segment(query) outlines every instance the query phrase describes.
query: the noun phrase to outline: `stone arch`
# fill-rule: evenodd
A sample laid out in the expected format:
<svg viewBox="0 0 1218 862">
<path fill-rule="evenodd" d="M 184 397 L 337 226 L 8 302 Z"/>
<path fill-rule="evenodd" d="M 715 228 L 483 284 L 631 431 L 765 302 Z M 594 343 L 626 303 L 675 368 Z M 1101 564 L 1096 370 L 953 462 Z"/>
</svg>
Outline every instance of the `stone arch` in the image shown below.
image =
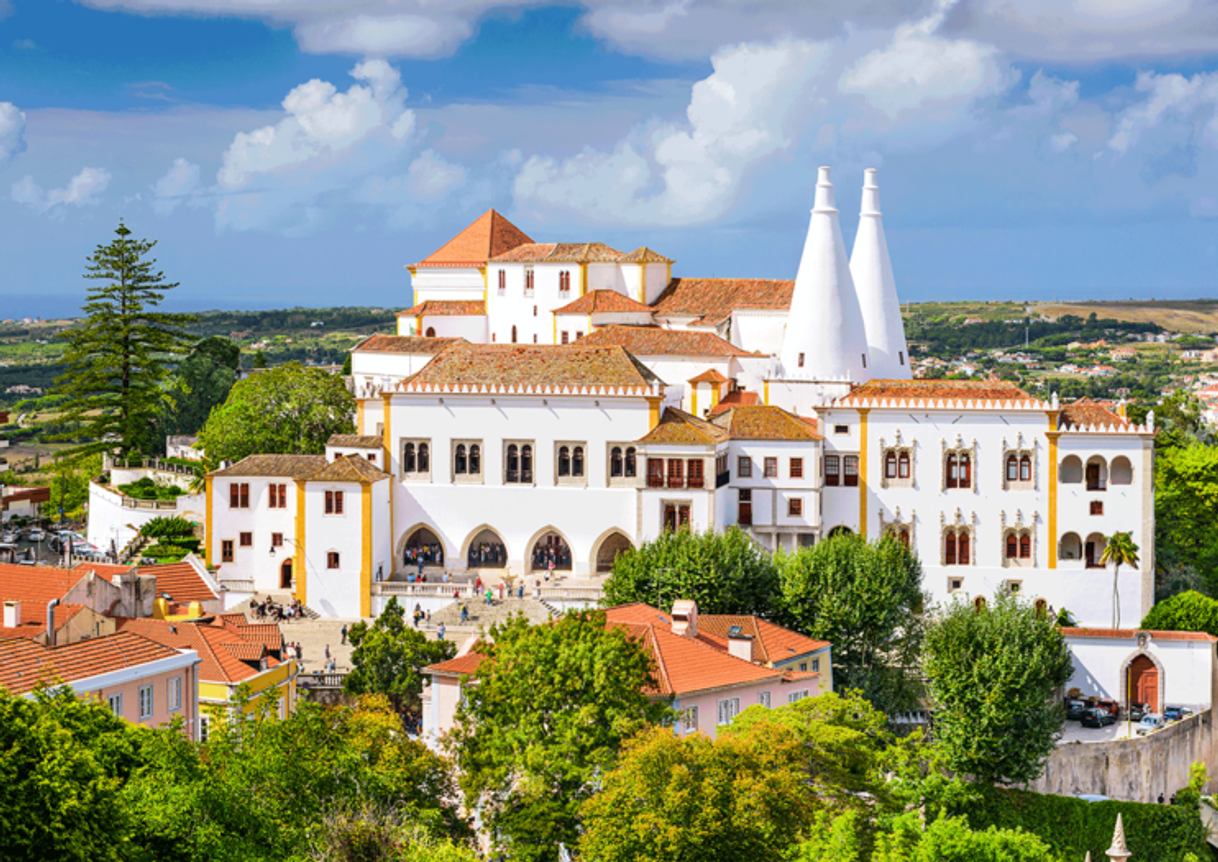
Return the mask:
<svg viewBox="0 0 1218 862">
<path fill-rule="evenodd" d="M 510 558 L 510 551 L 502 533 L 488 524 L 483 524 L 470 531 L 461 547 L 461 558 L 471 568 L 497 568 L 502 569 L 507 567 L 507 563 Z M 470 559 L 471 551 L 480 543 L 497 540 L 503 550 L 502 556 L 498 562 L 486 562 L 480 561 L 475 565 L 471 564 Z"/>
<path fill-rule="evenodd" d="M 1082 541 L 1079 535 L 1075 532 L 1070 531 L 1061 536 L 1059 544 L 1059 558 L 1063 560 L 1078 560 L 1082 559 Z"/>
<path fill-rule="evenodd" d="M 405 567 L 404 555 L 408 547 L 412 546 L 412 541 L 417 537 L 422 538 L 421 534 L 426 531 L 440 546 L 443 557 L 443 562 L 426 564 L 431 565 L 443 566 L 449 558 L 450 551 L 444 538 L 435 525 L 425 522 L 419 522 L 407 529 L 403 534 L 397 545 L 395 556 L 395 567 Z"/>
<path fill-rule="evenodd" d="M 548 525 L 534 533 L 525 545 L 523 563 L 525 572 L 544 571 L 546 566 L 535 566 L 534 553 L 539 543 L 542 543 L 551 536 L 556 537 L 567 552 L 567 561 L 562 565 L 555 564 L 555 571 L 572 571 L 574 559 L 573 546 L 569 539 L 563 532 L 552 525 Z"/>
<path fill-rule="evenodd" d="M 1097 531 L 1092 533 L 1087 536 L 1084 542 L 1084 549 L 1083 554 L 1087 568 L 1105 568 L 1099 561 L 1106 547 L 1106 537 L 1101 533 Z"/>
<path fill-rule="evenodd" d="M 1043 618 L 1048 616 L 1050 608 L 1047 599 L 1040 597 L 1034 600 L 1033 606 L 1035 612 L 1039 617 Z"/>
<path fill-rule="evenodd" d="M 1126 708 L 1130 700 L 1130 670 L 1135 661 L 1140 657 L 1146 657 L 1153 665 L 1157 674 L 1157 703 L 1152 704 L 1152 711 L 1161 712 L 1165 704 L 1166 676 L 1165 669 L 1157 656 L 1146 650 L 1145 646 L 1149 639 L 1149 635 L 1144 632 L 1137 632 L 1137 637 L 1141 646 L 1125 658 L 1121 665 L 1120 678 L 1120 696 L 1119 703 Z"/>
<path fill-rule="evenodd" d="M 434 327 L 428 327 L 425 333 L 425 337 L 432 338 L 436 337 L 436 331 Z"/>
<path fill-rule="evenodd" d="M 1113 459 L 1109 467 L 1109 478 L 1110 484 L 1117 485 L 1130 485 L 1133 481 L 1133 467 L 1128 457 L 1121 455 Z"/>
<path fill-rule="evenodd" d="M 848 536 L 853 535 L 853 531 L 848 527 L 844 525 L 838 525 L 829 530 L 827 537 L 830 538 L 841 535 Z"/>
<path fill-rule="evenodd" d="M 1083 464 L 1081 459 L 1076 455 L 1069 455 L 1061 461 L 1059 469 L 1059 482 L 1063 484 L 1077 484 L 1083 482 Z"/>
<path fill-rule="evenodd" d="M 617 555 L 625 551 L 634 549 L 634 542 L 620 529 L 615 527 L 607 530 L 594 542 L 590 558 L 594 573 L 609 572 Z"/>
<path fill-rule="evenodd" d="M 1093 455 L 1088 458 L 1085 467 L 1085 481 L 1086 489 L 1090 491 L 1106 489 L 1108 483 L 1109 473 L 1107 460 L 1102 455 Z"/>
</svg>

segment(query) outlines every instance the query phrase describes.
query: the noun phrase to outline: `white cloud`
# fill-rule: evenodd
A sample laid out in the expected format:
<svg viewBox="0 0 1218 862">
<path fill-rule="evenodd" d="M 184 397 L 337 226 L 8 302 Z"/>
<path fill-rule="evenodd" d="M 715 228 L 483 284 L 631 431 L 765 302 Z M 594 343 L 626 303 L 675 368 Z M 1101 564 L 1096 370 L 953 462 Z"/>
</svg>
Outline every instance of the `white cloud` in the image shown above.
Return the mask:
<svg viewBox="0 0 1218 862">
<path fill-rule="evenodd" d="M 1127 108 L 1119 118 L 1116 128 L 1107 142 L 1107 148 L 1118 156 L 1128 153 L 1145 134 L 1167 123 L 1179 124 L 1190 145 L 1200 139 L 1212 147 L 1218 146 L 1218 120 L 1215 116 L 1215 108 L 1218 104 L 1218 73 L 1199 73 L 1188 79 L 1177 73 L 1161 75 L 1151 72 L 1139 73 L 1134 90 L 1148 95 L 1146 99 Z"/>
<path fill-rule="evenodd" d="M 1069 131 L 1063 131 L 1049 136 L 1048 141 L 1048 145 L 1051 150 L 1056 153 L 1060 153 L 1068 151 L 1079 141 L 1079 137 L 1075 134 Z"/>
<path fill-rule="evenodd" d="M 152 188 L 154 199 L 153 207 L 156 213 L 163 217 L 170 215 L 177 206 L 198 190 L 200 179 L 200 165 L 190 163 L 184 158 L 177 158 L 165 175 L 158 179 Z"/>
<path fill-rule="evenodd" d="M 92 206 L 99 203 L 99 196 L 109 186 L 112 176 L 107 170 L 100 168 L 85 167 L 76 176 L 72 177 L 64 188 L 45 191 L 28 175 L 12 185 L 11 199 L 18 203 L 25 204 L 41 214 L 48 212 L 59 214 L 65 206 L 72 205 L 77 207 Z"/>
<path fill-rule="evenodd" d="M 26 115 L 10 102 L 0 102 L 0 166 L 16 155 L 26 149 L 24 138 L 24 133 L 26 125 Z"/>
<path fill-rule="evenodd" d="M 731 201 L 745 170 L 753 163 L 792 146 L 812 107 L 810 85 L 831 52 L 826 44 L 786 41 L 770 46 L 739 45 L 712 56 L 713 74 L 693 86 L 684 127 L 664 123 L 641 127 L 609 153 L 590 148 L 561 162 L 551 157 L 534 156 L 525 161 L 515 182 L 516 203 L 524 208 L 553 212 L 572 210 L 608 221 L 666 225 L 703 223 L 719 216 Z"/>
</svg>

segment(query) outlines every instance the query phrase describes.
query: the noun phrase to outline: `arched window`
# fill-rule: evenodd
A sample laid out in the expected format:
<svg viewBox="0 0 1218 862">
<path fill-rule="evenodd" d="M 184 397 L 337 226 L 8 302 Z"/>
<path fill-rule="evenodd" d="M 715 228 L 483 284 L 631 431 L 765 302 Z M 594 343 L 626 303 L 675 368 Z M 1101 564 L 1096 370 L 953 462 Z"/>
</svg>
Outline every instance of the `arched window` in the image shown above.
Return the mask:
<svg viewBox="0 0 1218 862">
<path fill-rule="evenodd" d="M 623 460 L 622 448 L 616 446 L 611 448 L 610 461 L 610 474 L 611 478 L 623 477 Z"/>
<path fill-rule="evenodd" d="M 1018 459 L 1014 454 L 1007 457 L 1006 468 L 1006 477 L 1009 482 L 1019 481 L 1019 468 Z"/>
<path fill-rule="evenodd" d="M 971 457 L 967 454 L 961 454 L 959 457 L 959 488 L 971 488 Z"/>
<path fill-rule="evenodd" d="M 420 443 L 418 447 L 418 471 L 422 473 L 426 473 L 430 471 L 429 458 L 429 446 L 425 443 Z"/>
<path fill-rule="evenodd" d="M 898 457 L 898 478 L 902 479 L 906 479 L 910 478 L 911 472 L 911 465 L 910 454 L 906 451 L 902 451 Z"/>
<path fill-rule="evenodd" d="M 967 532 L 960 532 L 958 540 L 958 560 L 960 565 L 969 565 L 969 543 L 969 537 Z"/>
<path fill-rule="evenodd" d="M 1043 618 L 1047 616 L 1048 612 L 1048 602 L 1043 598 L 1038 598 L 1034 603 L 1034 612 L 1038 617 Z"/>
<path fill-rule="evenodd" d="M 626 451 L 625 462 L 625 476 L 633 478 L 637 476 L 637 470 L 636 449 L 633 447 L 628 447 Z"/>
<path fill-rule="evenodd" d="M 513 324 L 511 331 L 511 343 L 517 343 L 518 341 L 517 327 Z"/>
<path fill-rule="evenodd" d="M 946 534 L 945 541 L 945 565 L 955 565 L 957 562 L 957 543 L 955 533 L 950 531 Z"/>
<path fill-rule="evenodd" d="M 520 481 L 519 476 L 519 452 L 518 448 L 515 444 L 511 444 L 507 447 L 506 468 L 506 474 L 505 481 L 509 483 L 516 483 Z"/>
<path fill-rule="evenodd" d="M 1030 559 L 1031 555 L 1030 550 L 1031 545 L 1030 534 L 1025 532 L 1020 536 L 1019 543 L 1019 557 L 1022 559 Z"/>
<path fill-rule="evenodd" d="M 498 273 L 498 288 L 501 295 L 506 291 L 506 271 L 501 269 Z"/>
<path fill-rule="evenodd" d="M 908 528 L 902 528 L 897 531 L 897 538 L 906 549 L 910 548 L 911 540 L 911 536 Z"/>
<path fill-rule="evenodd" d="M 404 472 L 410 473 L 417 472 L 416 455 L 415 445 L 411 442 L 404 445 L 403 454 L 403 459 L 402 468 Z"/>
<path fill-rule="evenodd" d="M 466 474 L 468 470 L 467 452 L 465 444 L 458 444 L 455 449 L 454 458 L 454 472 L 457 474 Z"/>
<path fill-rule="evenodd" d="M 885 456 L 885 478 L 894 479 L 897 477 L 897 457 L 895 453 L 890 451 Z"/>
<path fill-rule="evenodd" d="M 428 327 L 425 333 L 426 337 L 432 338 L 436 337 L 436 332 L 434 327 Z"/>
<path fill-rule="evenodd" d="M 986 607 L 987 601 L 983 596 L 979 596 L 974 599 L 974 606 L 976 611 L 979 612 L 983 611 Z"/>
<path fill-rule="evenodd" d="M 559 448 L 558 461 L 558 473 L 559 477 L 569 477 L 571 474 L 571 460 L 569 447 L 563 446 Z"/>
<path fill-rule="evenodd" d="M 573 448 L 572 459 L 572 475 L 575 477 L 584 477 L 584 450 L 582 446 L 577 446 Z"/>
<path fill-rule="evenodd" d="M 533 453 L 531 445 L 526 444 L 521 447 L 521 482 L 530 484 L 533 480 Z"/>
<path fill-rule="evenodd" d="M 946 484 L 948 488 L 959 488 L 959 467 L 957 455 L 952 453 L 947 455 L 946 462 L 946 472 L 947 480 Z"/>
<path fill-rule="evenodd" d="M 1018 538 L 1013 532 L 1007 535 L 1006 544 L 1006 557 L 1009 559 L 1013 559 L 1017 557 L 1018 553 Z"/>
<path fill-rule="evenodd" d="M 479 475 L 481 472 L 480 459 L 480 444 L 471 444 L 469 451 L 469 473 L 472 475 Z"/>
<path fill-rule="evenodd" d="M 1031 481 L 1032 477 L 1032 466 L 1030 456 L 1025 455 L 1020 458 L 1019 471 L 1019 481 Z"/>
<path fill-rule="evenodd" d="M 1110 466 L 1110 483 L 1114 485 L 1127 485 L 1132 484 L 1133 475 L 1133 471 L 1131 463 L 1125 456 L 1118 456 L 1112 462 Z"/>
</svg>

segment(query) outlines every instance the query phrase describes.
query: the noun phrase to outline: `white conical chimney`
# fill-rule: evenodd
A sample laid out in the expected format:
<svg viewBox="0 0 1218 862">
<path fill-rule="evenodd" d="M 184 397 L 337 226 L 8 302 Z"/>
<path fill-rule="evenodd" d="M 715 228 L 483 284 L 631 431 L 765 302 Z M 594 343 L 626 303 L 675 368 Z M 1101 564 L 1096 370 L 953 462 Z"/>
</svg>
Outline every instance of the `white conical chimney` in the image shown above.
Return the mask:
<svg viewBox="0 0 1218 862">
<path fill-rule="evenodd" d="M 862 313 L 868 346 L 872 377 L 884 379 L 908 379 L 912 377 L 904 327 L 881 216 L 876 168 L 869 168 L 865 172 L 860 219 L 850 263 L 850 267 Z"/>
<path fill-rule="evenodd" d="M 783 378 L 791 379 L 862 382 L 872 378 L 862 314 L 852 278 L 839 222 L 829 168 L 821 166 L 806 242 L 796 278 L 788 320 L 780 354 Z"/>
</svg>

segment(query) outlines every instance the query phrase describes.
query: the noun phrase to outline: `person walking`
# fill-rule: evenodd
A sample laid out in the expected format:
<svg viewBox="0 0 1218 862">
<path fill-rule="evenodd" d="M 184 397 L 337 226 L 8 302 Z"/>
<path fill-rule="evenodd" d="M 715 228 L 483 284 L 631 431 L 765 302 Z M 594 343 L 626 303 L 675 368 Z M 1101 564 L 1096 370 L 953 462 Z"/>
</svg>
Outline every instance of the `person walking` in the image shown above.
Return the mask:
<svg viewBox="0 0 1218 862">
<path fill-rule="evenodd" d="M 523 600 L 524 586 L 524 579 L 522 578 L 518 586 L 517 591 L 517 596 L 518 600 Z"/>
<path fill-rule="evenodd" d="M 344 623 L 340 631 L 341 637 L 341 643 L 346 646 L 347 640 L 348 630 L 347 625 Z"/>
<path fill-rule="evenodd" d="M 464 604 L 462 604 L 461 609 L 461 623 L 463 624 L 467 623 L 469 616 L 468 611 L 468 607 Z"/>
<path fill-rule="evenodd" d="M 438 626 L 437 633 L 437 640 L 444 640 L 445 638 L 446 628 L 443 622 Z"/>
<path fill-rule="evenodd" d="M 326 643 L 324 653 L 325 658 L 328 662 L 331 658 L 330 646 Z"/>
<path fill-rule="evenodd" d="M 492 605 L 493 597 L 493 591 L 489 586 L 485 592 L 486 604 L 488 607 Z"/>
</svg>

